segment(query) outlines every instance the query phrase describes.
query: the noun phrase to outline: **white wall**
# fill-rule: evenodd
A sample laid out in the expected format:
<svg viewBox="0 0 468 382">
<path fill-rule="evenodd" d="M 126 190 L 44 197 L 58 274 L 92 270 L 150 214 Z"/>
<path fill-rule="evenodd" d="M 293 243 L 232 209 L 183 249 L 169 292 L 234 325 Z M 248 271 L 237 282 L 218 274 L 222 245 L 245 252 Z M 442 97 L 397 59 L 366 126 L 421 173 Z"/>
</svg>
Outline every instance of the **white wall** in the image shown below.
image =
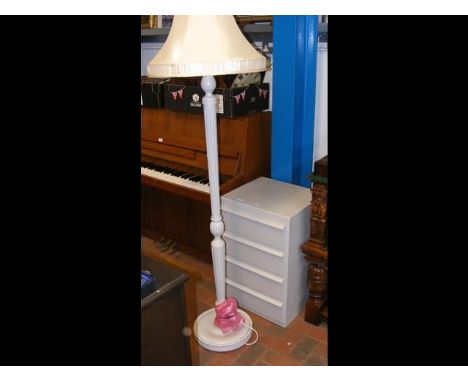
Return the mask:
<svg viewBox="0 0 468 382">
<path fill-rule="evenodd" d="M 328 154 L 328 43 L 324 42 L 319 42 L 317 50 L 317 68 L 316 91 L 315 123 L 314 135 L 313 162 Z"/>
<path fill-rule="evenodd" d="M 141 75 L 147 75 L 147 66 L 149 62 L 158 53 L 161 48 L 163 44 L 164 43 L 141 43 Z"/>
</svg>

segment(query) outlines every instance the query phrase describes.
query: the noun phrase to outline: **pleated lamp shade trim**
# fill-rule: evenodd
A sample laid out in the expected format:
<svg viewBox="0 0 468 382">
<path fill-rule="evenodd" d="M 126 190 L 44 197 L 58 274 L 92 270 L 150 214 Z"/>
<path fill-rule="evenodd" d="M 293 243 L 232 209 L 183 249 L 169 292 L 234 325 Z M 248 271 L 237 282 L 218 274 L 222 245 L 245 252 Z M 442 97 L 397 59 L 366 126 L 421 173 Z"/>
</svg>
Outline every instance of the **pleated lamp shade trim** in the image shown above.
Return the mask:
<svg viewBox="0 0 468 382">
<path fill-rule="evenodd" d="M 217 62 L 196 62 L 186 63 L 164 64 L 154 64 L 148 67 L 148 75 L 161 78 L 178 77 L 192 77 L 207 75 L 205 74 L 216 75 L 246 73 L 264 71 L 266 66 L 266 60 L 264 56 L 259 58 L 250 60 L 240 59 L 232 59 L 228 61 L 225 60 Z"/>
</svg>

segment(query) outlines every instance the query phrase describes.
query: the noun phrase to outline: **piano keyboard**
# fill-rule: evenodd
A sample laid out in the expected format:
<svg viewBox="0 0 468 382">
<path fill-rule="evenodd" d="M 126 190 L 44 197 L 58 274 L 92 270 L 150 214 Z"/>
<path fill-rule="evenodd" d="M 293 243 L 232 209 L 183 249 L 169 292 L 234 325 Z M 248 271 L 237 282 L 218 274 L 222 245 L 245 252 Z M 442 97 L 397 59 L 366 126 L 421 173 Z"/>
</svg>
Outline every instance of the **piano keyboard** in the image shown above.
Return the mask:
<svg viewBox="0 0 468 382">
<path fill-rule="evenodd" d="M 209 180 L 203 176 L 199 176 L 181 171 L 175 170 L 167 167 L 161 166 L 146 162 L 141 162 L 141 174 L 152 178 L 168 182 L 185 187 L 209 194 L 210 193 L 209 184 Z"/>
</svg>

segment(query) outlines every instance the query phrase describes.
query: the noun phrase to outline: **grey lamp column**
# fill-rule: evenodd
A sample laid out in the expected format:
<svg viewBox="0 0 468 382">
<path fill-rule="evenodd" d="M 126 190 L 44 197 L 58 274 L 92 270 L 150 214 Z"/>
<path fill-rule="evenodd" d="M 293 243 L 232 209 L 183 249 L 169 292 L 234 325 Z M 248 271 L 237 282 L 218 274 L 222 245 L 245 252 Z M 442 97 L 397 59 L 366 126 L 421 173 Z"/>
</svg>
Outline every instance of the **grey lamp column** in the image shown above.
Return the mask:
<svg viewBox="0 0 468 382">
<path fill-rule="evenodd" d="M 225 242 L 221 237 L 224 231 L 224 224 L 222 220 L 220 205 L 219 175 L 217 133 L 216 108 L 216 97 L 212 94 L 216 85 L 214 76 L 203 76 L 201 84 L 205 94 L 202 100 L 204 111 L 205 132 L 207 151 L 210 189 L 211 215 L 210 231 L 214 237 L 211 243 L 212 258 L 216 292 L 216 305 L 225 301 Z M 194 332 L 200 345 L 209 350 L 220 352 L 230 351 L 241 347 L 250 339 L 252 332 L 252 322 L 248 314 L 239 309 L 238 311 L 245 320 L 244 325 L 231 333 L 225 334 L 213 324 L 216 314 L 214 308 L 199 315 L 194 324 Z"/>
</svg>

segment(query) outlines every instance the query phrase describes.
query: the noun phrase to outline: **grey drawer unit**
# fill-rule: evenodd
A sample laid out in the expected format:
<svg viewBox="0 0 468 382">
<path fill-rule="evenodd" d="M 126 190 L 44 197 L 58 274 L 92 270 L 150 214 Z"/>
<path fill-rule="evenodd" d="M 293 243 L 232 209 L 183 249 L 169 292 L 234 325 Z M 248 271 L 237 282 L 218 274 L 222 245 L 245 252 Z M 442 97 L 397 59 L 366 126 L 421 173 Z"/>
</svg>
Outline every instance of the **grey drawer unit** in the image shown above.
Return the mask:
<svg viewBox="0 0 468 382">
<path fill-rule="evenodd" d="M 310 202 L 311 196 L 310 189 L 262 177 L 238 188 L 222 196 L 221 208 L 225 227 L 224 239 L 226 243 L 226 280 L 227 296 L 237 297 L 240 306 L 285 328 L 303 310 L 308 294 L 306 282 L 307 276 L 307 265 L 300 247 L 309 237 Z"/>
</svg>

